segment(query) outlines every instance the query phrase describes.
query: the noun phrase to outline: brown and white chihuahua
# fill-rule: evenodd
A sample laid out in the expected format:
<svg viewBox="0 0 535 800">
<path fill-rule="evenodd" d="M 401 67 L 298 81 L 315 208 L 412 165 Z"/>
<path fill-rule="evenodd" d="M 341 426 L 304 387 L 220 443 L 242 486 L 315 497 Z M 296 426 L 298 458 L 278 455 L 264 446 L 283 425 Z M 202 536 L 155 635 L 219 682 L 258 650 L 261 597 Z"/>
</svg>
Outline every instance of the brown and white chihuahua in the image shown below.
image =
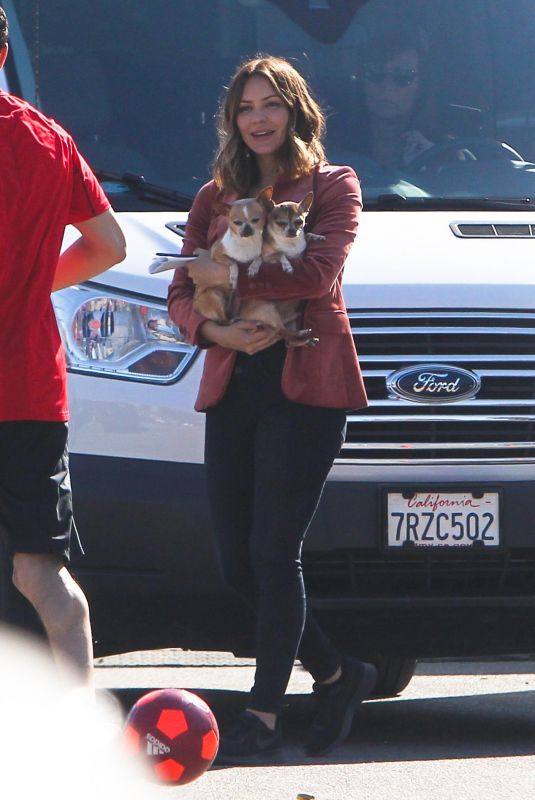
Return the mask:
<svg viewBox="0 0 535 800">
<path fill-rule="evenodd" d="M 308 192 L 300 203 L 289 201 L 276 204 L 270 198 L 268 202 L 268 215 L 263 237 L 261 260 L 256 260 L 251 263 L 248 270 L 249 276 L 253 277 L 258 273 L 261 262 L 273 262 L 280 261 L 284 270 L 289 273 L 293 273 L 293 268 L 288 258 L 300 256 L 305 250 L 308 242 L 314 240 L 325 240 L 324 236 L 305 231 L 305 222 L 313 200 L 313 192 Z"/>
<path fill-rule="evenodd" d="M 218 200 L 214 205 L 214 210 L 227 218 L 228 226 L 224 235 L 213 244 L 210 250 L 211 257 L 218 263 L 229 266 L 229 281 L 225 284 L 205 288 L 196 286 L 193 299 L 193 308 L 207 318 L 223 324 L 228 323 L 237 318 L 239 314 L 239 299 L 237 293 L 238 263 L 261 263 L 260 257 L 263 244 L 263 233 L 273 189 L 269 186 L 265 188 L 254 198 L 247 198 L 228 203 Z"/>
<path fill-rule="evenodd" d="M 305 250 L 309 240 L 325 240 L 325 236 L 305 232 L 305 221 L 313 200 L 313 193 L 309 192 L 300 203 L 289 201 L 276 204 L 269 198 L 268 205 L 268 213 L 260 259 L 253 260 L 248 269 L 248 275 L 254 277 L 258 272 L 262 262 L 273 262 L 280 261 L 285 272 L 292 273 L 294 269 L 288 258 L 300 256 Z M 301 302 L 289 301 L 273 302 L 254 298 L 242 302 L 240 313 L 241 318 L 259 320 L 272 327 L 294 345 L 314 345 L 318 342 L 309 329 L 297 330 L 297 325 L 301 312 Z"/>
</svg>

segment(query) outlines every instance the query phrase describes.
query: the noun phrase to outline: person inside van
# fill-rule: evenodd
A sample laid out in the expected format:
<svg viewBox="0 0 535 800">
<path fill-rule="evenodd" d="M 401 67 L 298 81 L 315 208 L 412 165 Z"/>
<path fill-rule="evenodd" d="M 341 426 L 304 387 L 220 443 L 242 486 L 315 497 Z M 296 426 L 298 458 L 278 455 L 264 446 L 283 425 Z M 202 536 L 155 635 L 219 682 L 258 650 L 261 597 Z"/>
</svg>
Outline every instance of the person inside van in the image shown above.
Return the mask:
<svg viewBox="0 0 535 800">
<path fill-rule="evenodd" d="M 380 40 L 371 40 L 365 54 L 362 66 L 358 73 L 362 107 L 362 125 L 353 144 L 357 150 L 383 166 L 402 170 L 408 168 L 413 160 L 434 145 L 419 120 L 420 113 L 425 104 L 424 79 L 424 50 L 417 40 L 397 33 Z"/>
</svg>

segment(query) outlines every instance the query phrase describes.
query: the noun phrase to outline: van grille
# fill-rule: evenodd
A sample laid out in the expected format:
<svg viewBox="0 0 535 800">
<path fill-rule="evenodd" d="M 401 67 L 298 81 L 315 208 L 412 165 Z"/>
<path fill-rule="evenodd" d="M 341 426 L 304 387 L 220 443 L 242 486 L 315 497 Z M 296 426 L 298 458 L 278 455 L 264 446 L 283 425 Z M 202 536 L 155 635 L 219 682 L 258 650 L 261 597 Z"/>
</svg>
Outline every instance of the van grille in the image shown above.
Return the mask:
<svg viewBox="0 0 535 800">
<path fill-rule="evenodd" d="M 446 547 L 447 552 L 434 553 L 429 551 L 395 553 L 392 557 L 350 550 L 325 553 L 303 553 L 303 568 L 306 576 L 307 594 L 312 598 L 378 598 L 472 597 L 493 596 L 511 597 L 532 596 L 535 591 L 535 561 L 532 551 L 500 554 L 474 553 L 464 547 L 461 553 Z"/>
<path fill-rule="evenodd" d="M 535 312 L 406 310 L 398 311 L 348 312 L 370 403 L 369 408 L 349 414 L 346 441 L 337 463 L 381 461 L 399 462 L 498 461 L 535 459 Z M 482 386 L 476 397 L 440 405 L 415 402 L 389 395 L 386 382 L 389 375 L 404 367 L 440 363 L 467 369 L 479 376 Z"/>
</svg>

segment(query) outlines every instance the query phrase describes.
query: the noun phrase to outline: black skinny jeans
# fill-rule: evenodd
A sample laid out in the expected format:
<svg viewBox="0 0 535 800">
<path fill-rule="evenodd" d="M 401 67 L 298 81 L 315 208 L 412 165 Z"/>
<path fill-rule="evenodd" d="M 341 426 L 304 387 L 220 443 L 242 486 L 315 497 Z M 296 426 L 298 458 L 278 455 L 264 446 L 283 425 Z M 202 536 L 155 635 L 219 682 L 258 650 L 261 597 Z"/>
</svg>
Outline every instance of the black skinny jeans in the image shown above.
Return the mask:
<svg viewBox="0 0 535 800">
<path fill-rule="evenodd" d="M 296 656 L 316 680 L 325 680 L 335 672 L 341 661 L 340 653 L 321 630 L 311 613 L 307 610 L 301 563 L 302 542 L 319 501 L 327 475 L 344 440 L 346 416 L 343 410 L 308 406 L 289 402 L 281 392 L 281 374 L 286 345 L 279 343 L 253 356 L 239 355 L 230 385 L 222 401 L 207 411 L 205 457 L 208 490 L 220 565 L 226 583 L 256 608 L 256 672 L 249 705 L 256 710 L 276 713 L 280 711 L 294 661 Z"/>
</svg>

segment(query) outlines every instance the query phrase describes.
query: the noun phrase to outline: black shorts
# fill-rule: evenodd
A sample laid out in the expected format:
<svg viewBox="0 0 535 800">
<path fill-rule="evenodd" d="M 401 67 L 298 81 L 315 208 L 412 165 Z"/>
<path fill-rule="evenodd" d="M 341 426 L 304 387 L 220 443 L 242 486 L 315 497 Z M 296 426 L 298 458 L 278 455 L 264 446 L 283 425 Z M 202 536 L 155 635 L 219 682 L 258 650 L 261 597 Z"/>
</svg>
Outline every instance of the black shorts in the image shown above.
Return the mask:
<svg viewBox="0 0 535 800">
<path fill-rule="evenodd" d="M 8 552 L 12 555 L 18 552 L 27 553 L 56 554 L 68 561 L 70 557 L 71 535 L 79 542 L 74 524 L 67 449 L 68 427 L 66 423 L 41 421 L 0 422 L 0 528 L 7 541 Z"/>
</svg>

